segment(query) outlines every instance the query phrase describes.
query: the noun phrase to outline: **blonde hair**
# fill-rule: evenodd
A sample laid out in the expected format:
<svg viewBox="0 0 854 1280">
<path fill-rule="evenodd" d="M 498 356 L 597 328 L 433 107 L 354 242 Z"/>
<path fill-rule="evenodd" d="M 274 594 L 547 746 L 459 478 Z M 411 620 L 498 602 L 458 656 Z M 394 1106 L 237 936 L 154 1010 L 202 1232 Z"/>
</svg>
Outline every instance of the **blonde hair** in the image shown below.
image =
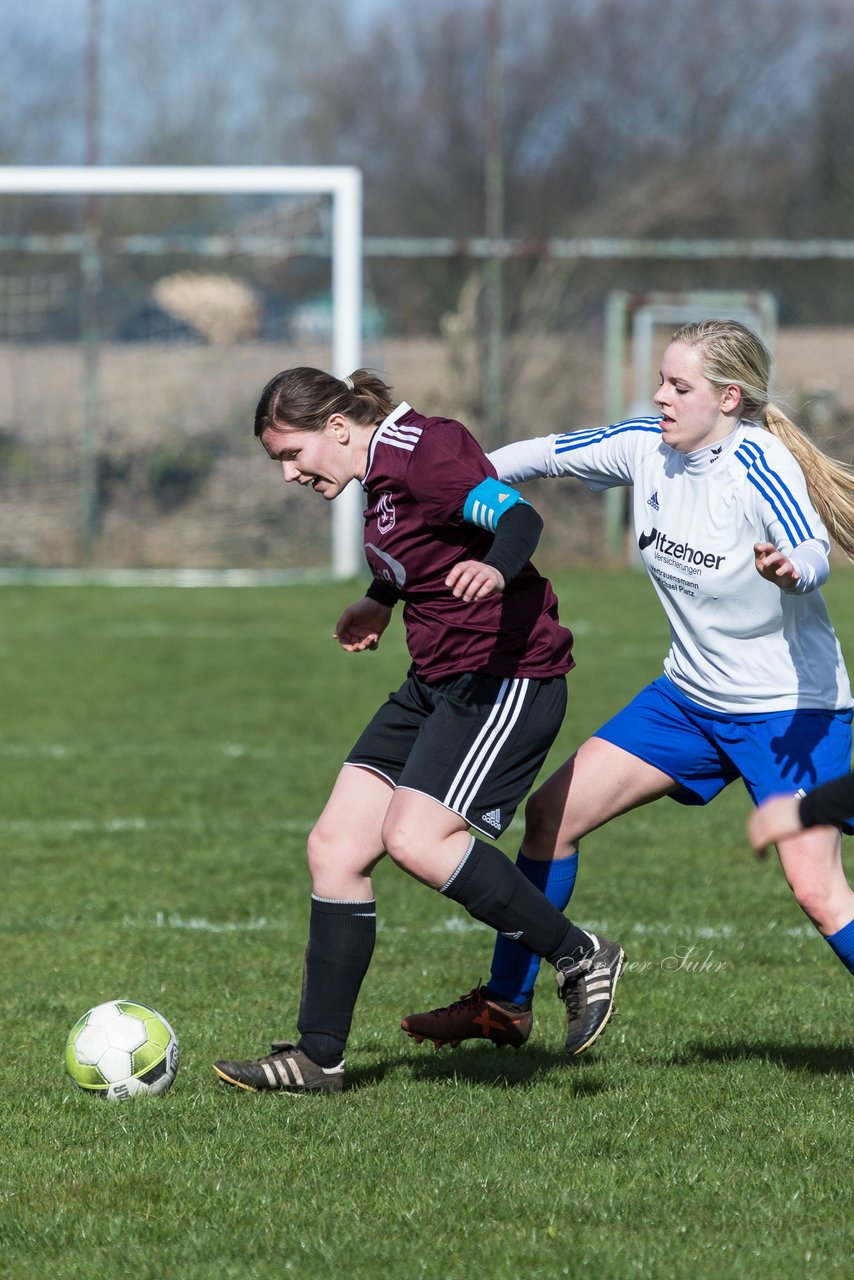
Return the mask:
<svg viewBox="0 0 854 1280">
<path fill-rule="evenodd" d="M 380 423 L 396 406 L 391 397 L 391 389 L 377 374 L 365 369 L 358 369 L 344 380 L 316 368 L 302 366 L 282 371 L 269 380 L 262 392 L 255 413 L 255 436 L 260 437 L 266 429 L 286 428 L 317 432 L 323 431 L 331 414 L 341 413 L 363 426 Z"/>
<path fill-rule="evenodd" d="M 699 348 L 702 354 L 704 376 L 716 387 L 739 386 L 742 397 L 742 417 L 757 422 L 780 440 L 792 454 L 802 470 L 811 499 L 833 540 L 849 559 L 854 560 L 854 469 L 827 455 L 768 398 L 772 356 L 757 334 L 735 320 L 708 319 L 682 326 L 670 340 Z"/>
</svg>

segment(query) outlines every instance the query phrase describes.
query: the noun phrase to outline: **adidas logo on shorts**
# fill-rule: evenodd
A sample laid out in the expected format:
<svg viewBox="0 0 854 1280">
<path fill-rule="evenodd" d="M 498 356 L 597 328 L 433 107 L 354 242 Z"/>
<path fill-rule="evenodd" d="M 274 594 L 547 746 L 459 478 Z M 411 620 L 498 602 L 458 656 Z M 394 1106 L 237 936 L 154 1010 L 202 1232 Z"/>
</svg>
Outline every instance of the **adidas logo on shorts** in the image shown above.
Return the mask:
<svg viewBox="0 0 854 1280">
<path fill-rule="evenodd" d="M 500 809 L 494 809 L 482 815 L 481 821 L 499 831 L 501 830 L 501 813 Z"/>
</svg>

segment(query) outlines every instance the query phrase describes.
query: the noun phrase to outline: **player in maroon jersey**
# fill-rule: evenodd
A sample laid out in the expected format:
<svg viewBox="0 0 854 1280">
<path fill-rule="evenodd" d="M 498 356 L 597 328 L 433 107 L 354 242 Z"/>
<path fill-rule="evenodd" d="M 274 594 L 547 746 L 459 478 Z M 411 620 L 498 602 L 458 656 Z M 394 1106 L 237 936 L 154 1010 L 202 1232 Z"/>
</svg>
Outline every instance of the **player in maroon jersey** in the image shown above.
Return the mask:
<svg viewBox="0 0 854 1280">
<path fill-rule="evenodd" d="M 461 904 L 471 916 L 520 941 L 555 965 L 558 994 L 567 1008 L 567 1051 L 578 1054 L 595 1041 L 609 1019 L 624 955 L 622 948 L 570 923 L 502 852 L 478 837 L 501 835 L 532 783 L 560 726 L 566 706 L 565 674 L 572 666 L 571 633 L 559 624 L 555 592 L 530 562 L 543 522 L 514 489 L 498 484 L 492 464 L 463 425 L 392 402 L 389 386 L 365 369 L 345 379 L 304 367 L 283 371 L 264 387 L 256 412 L 255 433 L 271 458 L 280 464 L 285 478 L 332 500 L 356 478 L 366 496 L 364 544 L 373 580 L 364 597 L 344 611 L 335 630 L 340 643 L 350 653 L 376 648 L 400 599 L 412 665 L 404 683 L 375 714 L 346 759 L 307 844 L 313 895 L 296 1042 L 274 1042 L 272 1053 L 258 1060 L 220 1060 L 213 1068 L 224 1081 L 242 1088 L 305 1092 L 338 1091 L 343 1087 L 345 1047 L 359 990 L 372 956 L 377 922 L 370 873 L 386 852 L 407 873 Z M 509 1044 L 522 1013 L 495 1008 L 490 1015 L 504 1020 Z"/>
</svg>

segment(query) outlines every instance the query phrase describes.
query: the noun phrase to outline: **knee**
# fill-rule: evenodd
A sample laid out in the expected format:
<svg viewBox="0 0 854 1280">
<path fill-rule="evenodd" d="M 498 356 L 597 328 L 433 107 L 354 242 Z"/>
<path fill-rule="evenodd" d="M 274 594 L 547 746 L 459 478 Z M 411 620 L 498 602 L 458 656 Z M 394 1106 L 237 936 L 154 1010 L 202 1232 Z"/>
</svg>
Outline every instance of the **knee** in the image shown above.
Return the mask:
<svg viewBox="0 0 854 1280">
<path fill-rule="evenodd" d="M 390 858 L 404 870 L 414 874 L 420 861 L 418 843 L 415 832 L 409 822 L 397 815 L 388 815 L 383 825 L 382 832 L 383 847 Z"/>
<path fill-rule="evenodd" d="M 313 881 L 327 873 L 333 861 L 332 853 L 333 853 L 332 843 L 327 837 L 322 828 L 317 823 L 309 833 L 307 844 L 307 858 L 309 871 Z"/>
<path fill-rule="evenodd" d="M 838 833 L 822 829 L 816 829 L 785 840 L 778 845 L 778 853 L 785 876 L 798 904 L 820 932 L 825 935 L 835 930 L 841 903 L 847 908 L 851 894 L 843 869 L 841 857 L 841 842 Z"/>
<path fill-rule="evenodd" d="M 371 872 L 382 855 L 382 850 L 375 850 L 370 843 L 360 842 L 358 838 L 342 839 L 340 832 L 324 824 L 322 820 L 310 832 L 307 844 L 307 858 L 313 892 L 321 897 L 340 898 L 362 898 L 366 881 L 370 881 Z"/>
<path fill-rule="evenodd" d="M 442 872 L 445 865 L 445 840 L 442 833 L 423 826 L 417 819 L 407 815 L 389 815 L 383 827 L 383 843 L 386 853 L 399 868 L 409 875 L 432 888 L 439 888 L 448 876 Z"/>
<path fill-rule="evenodd" d="M 830 877 L 816 873 L 816 868 L 807 863 L 803 865 L 790 861 L 785 869 L 788 882 L 798 904 L 817 929 L 823 933 L 832 931 L 833 912 L 835 897 L 835 887 Z"/>
<path fill-rule="evenodd" d="M 790 886 L 798 904 L 816 928 L 822 933 L 833 932 L 833 896 L 828 886 L 811 882 L 806 877 L 790 879 Z"/>
</svg>

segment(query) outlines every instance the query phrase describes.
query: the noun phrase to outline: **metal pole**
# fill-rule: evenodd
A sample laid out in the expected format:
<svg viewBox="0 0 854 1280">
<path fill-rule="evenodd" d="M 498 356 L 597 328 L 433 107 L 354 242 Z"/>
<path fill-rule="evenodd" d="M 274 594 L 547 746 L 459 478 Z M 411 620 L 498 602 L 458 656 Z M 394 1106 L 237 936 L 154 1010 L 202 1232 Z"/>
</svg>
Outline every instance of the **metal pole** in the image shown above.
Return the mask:
<svg viewBox="0 0 854 1280">
<path fill-rule="evenodd" d="M 98 469 L 99 433 L 100 303 L 102 286 L 101 235 L 101 201 L 97 194 L 91 191 L 84 196 L 83 250 L 81 255 L 83 372 L 82 377 L 82 420 L 79 465 L 80 505 L 80 532 L 82 556 L 88 559 L 99 525 Z M 102 10 L 101 0 L 89 0 L 86 54 L 86 96 L 85 151 L 87 168 L 100 163 L 100 45 Z"/>
<path fill-rule="evenodd" d="M 502 36 L 502 0 L 489 0 L 487 12 L 487 56 L 485 167 L 485 213 L 486 235 L 492 247 L 486 265 L 486 342 L 485 365 L 486 439 L 491 448 L 503 442 L 502 381 L 503 285 L 503 264 L 498 252 L 498 242 L 503 240 L 505 228 L 503 143 L 502 134 L 503 84 L 501 56 Z"/>
<path fill-rule="evenodd" d="M 342 174 L 333 194 L 333 215 L 335 223 L 333 238 L 333 373 L 339 377 L 349 376 L 361 363 L 362 265 L 362 184 L 360 171 L 354 169 Z M 363 531 L 364 496 L 360 485 L 354 479 L 332 506 L 332 551 L 333 573 L 336 578 L 345 579 L 364 574 Z"/>
<path fill-rule="evenodd" d="M 627 297 L 625 293 L 615 291 L 608 295 L 605 319 L 605 381 L 604 392 L 606 419 L 609 424 L 617 422 L 624 416 L 625 404 L 624 382 L 626 313 Z M 625 554 L 625 521 L 626 491 L 621 485 L 606 490 L 604 496 L 604 541 L 608 555 L 615 558 Z"/>
</svg>

